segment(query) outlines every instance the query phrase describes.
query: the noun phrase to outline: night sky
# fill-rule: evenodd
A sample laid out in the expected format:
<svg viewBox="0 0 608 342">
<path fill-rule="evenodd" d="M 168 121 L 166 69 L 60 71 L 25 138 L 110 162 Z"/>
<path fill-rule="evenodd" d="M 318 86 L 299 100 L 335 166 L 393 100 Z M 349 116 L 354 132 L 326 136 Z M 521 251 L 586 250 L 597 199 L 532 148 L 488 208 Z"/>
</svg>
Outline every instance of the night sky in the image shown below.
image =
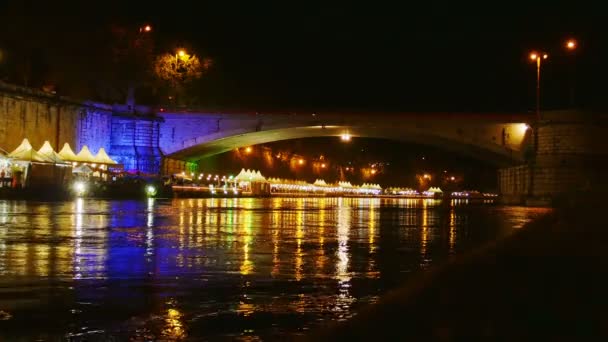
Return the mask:
<svg viewBox="0 0 608 342">
<path fill-rule="evenodd" d="M 603 81 L 608 75 L 605 61 L 608 56 L 607 14 L 599 5 L 581 1 L 565 4 L 554 2 L 506 2 L 469 5 L 459 2 L 436 1 L 421 5 L 391 1 L 358 2 L 270 1 L 221 1 L 171 2 L 105 1 L 85 2 L 3 1 L 2 45 L 25 44 L 38 59 L 44 59 L 46 46 L 61 46 L 71 60 L 94 68 L 92 57 L 101 26 L 108 23 L 153 24 L 159 52 L 185 47 L 200 55 L 214 58 L 214 68 L 198 86 L 205 105 L 234 108 L 275 108 L 421 110 L 475 111 L 528 110 L 534 107 L 534 67 L 526 58 L 530 48 L 545 49 L 551 56 L 543 71 L 543 105 L 547 108 L 560 108 L 568 105 L 568 88 L 575 67 L 577 103 L 582 106 L 602 106 L 604 92 Z M 576 56 L 566 56 L 562 44 L 567 37 L 576 37 L 581 44 Z"/>
<path fill-rule="evenodd" d="M 581 1 L 566 3 L 550 1 L 464 3 L 439 1 L 414 3 L 403 1 L 332 2 L 296 1 L 212 1 L 179 2 L 99 1 L 94 2 L 30 1 L 6 1 L 0 2 L 0 78 L 13 83 L 20 83 L 17 70 L 20 61 L 29 60 L 34 75 L 30 81 L 32 86 L 43 85 L 45 75 L 57 75 L 58 91 L 67 95 L 86 96 L 78 82 L 86 83 L 90 71 L 98 69 L 106 44 L 103 28 L 112 23 L 137 26 L 148 23 L 153 26 L 157 52 L 173 51 L 181 47 L 214 61 L 213 68 L 192 88 L 198 97 L 199 108 L 261 110 L 298 110 L 469 111 L 528 111 L 534 109 L 535 65 L 527 60 L 530 49 L 545 50 L 550 56 L 542 71 L 542 106 L 546 109 L 570 108 L 569 91 L 574 85 L 576 107 L 605 109 L 605 81 L 608 77 L 608 16 L 600 4 Z M 563 45 L 566 38 L 576 38 L 580 47 L 573 56 L 566 53 Z M 77 75 L 69 80 L 61 77 L 70 74 Z"/>
</svg>

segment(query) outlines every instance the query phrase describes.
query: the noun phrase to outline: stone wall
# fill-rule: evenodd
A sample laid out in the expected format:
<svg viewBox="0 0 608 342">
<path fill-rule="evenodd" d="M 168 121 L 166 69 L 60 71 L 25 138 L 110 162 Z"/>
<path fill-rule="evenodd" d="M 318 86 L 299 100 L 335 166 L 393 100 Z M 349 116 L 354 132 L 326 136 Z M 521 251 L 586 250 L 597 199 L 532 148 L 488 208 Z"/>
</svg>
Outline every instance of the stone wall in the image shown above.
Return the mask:
<svg viewBox="0 0 608 342">
<path fill-rule="evenodd" d="M 124 116 L 115 115 L 112 119 L 111 127 L 110 152 L 110 156 L 118 162 L 124 165 L 124 169 L 130 171 L 139 171 L 145 173 L 154 174 L 159 173 L 161 162 L 161 153 L 158 147 L 158 134 L 161 122 L 158 118 L 154 117 Z"/>
<path fill-rule="evenodd" d="M 605 180 L 605 171 L 608 167 L 608 140 L 605 136 L 608 126 L 608 116 L 603 114 L 575 112 L 554 112 L 544 116 L 544 120 L 536 128 L 538 135 L 537 140 L 538 144 L 534 163 L 530 166 L 524 165 L 499 170 L 499 185 L 502 196 L 509 198 L 523 198 L 528 197 L 545 199 L 547 203 L 558 198 L 592 192 L 603 192 L 608 191 L 608 184 Z M 530 171 L 534 175 L 530 179 Z"/>
<path fill-rule="evenodd" d="M 6 84 L 0 82 L 0 148 L 10 152 L 19 145 L 24 138 L 28 139 L 34 148 L 39 148 L 47 139 L 55 149 L 61 149 L 64 143 L 69 143 L 76 152 L 84 145 L 88 145 L 92 152 L 96 153 L 100 147 L 109 148 L 108 139 L 112 114 L 109 106 L 89 102 L 83 103 L 35 90 Z"/>
<path fill-rule="evenodd" d="M 194 172 L 198 172 L 198 164 L 195 162 L 189 162 L 181 160 L 170 158 L 163 158 L 162 162 L 161 171 L 160 173 L 163 175 L 172 175 L 184 172 L 188 174 Z"/>
<path fill-rule="evenodd" d="M 112 125 L 112 112 L 109 108 L 100 108 L 98 105 L 93 106 L 89 105 L 82 108 L 79 112 L 78 140 L 73 147 L 76 153 L 77 153 L 76 149 L 79 150 L 86 144 L 93 153 L 96 153 L 102 146 L 108 153 L 111 149 L 110 140 Z"/>
<path fill-rule="evenodd" d="M 513 167 L 499 170 L 499 192 L 503 195 L 516 195 L 527 194 L 529 190 L 529 183 L 530 179 L 529 168 L 527 165 L 523 165 L 519 166 Z"/>
</svg>

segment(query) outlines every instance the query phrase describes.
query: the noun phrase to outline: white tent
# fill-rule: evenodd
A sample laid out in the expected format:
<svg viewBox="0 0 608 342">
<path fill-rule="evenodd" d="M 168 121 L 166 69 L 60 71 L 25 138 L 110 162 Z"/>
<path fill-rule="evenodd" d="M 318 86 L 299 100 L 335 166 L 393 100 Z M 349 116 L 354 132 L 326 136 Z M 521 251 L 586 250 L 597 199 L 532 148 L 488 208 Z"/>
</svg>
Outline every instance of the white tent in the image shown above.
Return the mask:
<svg viewBox="0 0 608 342">
<path fill-rule="evenodd" d="M 240 172 L 235 178 L 235 180 L 240 181 L 247 181 L 251 180 L 249 178 L 250 176 L 248 172 L 243 168 Z"/>
<path fill-rule="evenodd" d="M 50 163 L 55 163 L 52 159 L 40 153 L 34 149 L 29 142 L 27 138 L 22 141 L 22 142 L 17 148 L 8 155 L 8 157 L 23 161 Z"/>
<path fill-rule="evenodd" d="M 100 148 L 96 156 L 95 155 L 95 160 L 97 163 L 106 164 L 118 164 L 108 156 L 104 148 L 102 148 L 104 147 Z"/>
<path fill-rule="evenodd" d="M 253 181 L 254 174 L 253 174 L 251 170 L 247 169 L 247 170 L 243 168 L 239 174 L 235 177 L 236 180 L 243 181 Z"/>
<path fill-rule="evenodd" d="M 32 146 L 27 138 L 25 138 L 19 146 L 14 150 L 10 153 L 7 155 L 14 154 L 18 154 L 24 151 L 28 151 L 28 150 L 32 149 Z"/>
<path fill-rule="evenodd" d="M 76 155 L 73 151 L 68 143 L 65 143 L 63 147 L 59 153 L 58 154 L 63 160 L 70 161 L 75 161 L 77 160 L 77 156 Z"/>
<path fill-rule="evenodd" d="M 58 153 L 55 152 L 49 142 L 50 141 L 45 141 L 41 148 L 37 152 L 47 157 L 52 160 L 53 160 L 54 163 L 62 163 L 60 164 L 66 163 L 61 157 Z"/>
<path fill-rule="evenodd" d="M 242 169 L 241 171 L 235 178 L 236 181 L 247 182 L 265 182 L 267 181 L 265 177 L 259 172 L 261 171 L 248 170 Z"/>
<path fill-rule="evenodd" d="M 76 156 L 76 161 L 81 162 L 95 163 L 96 162 L 95 157 L 90 151 L 87 145 L 84 145 L 81 150 Z"/>
<path fill-rule="evenodd" d="M 328 185 L 325 181 L 321 179 L 317 179 L 314 183 L 314 185 L 319 186 L 328 186 Z"/>
<path fill-rule="evenodd" d="M 349 182 L 344 181 L 340 181 L 339 183 L 338 181 L 338 186 L 345 188 L 351 188 L 353 187 L 351 183 Z"/>
<path fill-rule="evenodd" d="M 267 181 L 265 177 L 261 174 L 259 170 L 254 174 L 254 181 L 263 182 Z"/>
<path fill-rule="evenodd" d="M 74 168 L 72 172 L 74 173 L 87 174 L 87 175 L 92 173 L 93 171 L 93 169 L 87 165 L 82 164 Z"/>
</svg>

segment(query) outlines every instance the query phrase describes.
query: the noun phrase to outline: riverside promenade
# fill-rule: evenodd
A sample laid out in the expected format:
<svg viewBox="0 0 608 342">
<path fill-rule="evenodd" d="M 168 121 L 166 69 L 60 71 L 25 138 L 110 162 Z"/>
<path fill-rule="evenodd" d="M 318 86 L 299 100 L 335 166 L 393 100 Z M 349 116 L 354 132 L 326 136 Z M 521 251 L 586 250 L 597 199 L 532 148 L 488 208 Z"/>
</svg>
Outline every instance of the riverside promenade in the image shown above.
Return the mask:
<svg viewBox="0 0 608 342">
<path fill-rule="evenodd" d="M 608 334 L 608 232 L 600 201 L 561 204 L 551 212 L 504 239 L 496 241 L 464 256 L 430 270 L 405 283 L 403 287 L 384 296 L 377 304 L 369 306 L 352 319 L 308 335 L 305 340 L 316 341 L 400 340 L 411 339 L 428 341 L 487 340 L 607 340 Z"/>
</svg>

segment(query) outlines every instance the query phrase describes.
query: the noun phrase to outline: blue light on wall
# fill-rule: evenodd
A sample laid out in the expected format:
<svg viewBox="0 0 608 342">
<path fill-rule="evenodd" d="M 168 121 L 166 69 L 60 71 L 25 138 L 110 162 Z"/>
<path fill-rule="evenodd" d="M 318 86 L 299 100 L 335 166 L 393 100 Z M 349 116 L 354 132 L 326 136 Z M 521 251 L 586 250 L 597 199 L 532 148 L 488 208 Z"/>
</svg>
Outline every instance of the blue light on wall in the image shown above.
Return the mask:
<svg viewBox="0 0 608 342">
<path fill-rule="evenodd" d="M 114 115 L 112 118 L 110 142 L 111 144 L 109 154 L 112 158 L 123 165 L 126 171 L 147 173 L 148 174 L 158 174 L 160 171 L 160 164 L 162 156 L 161 152 L 158 146 L 158 136 L 160 121 L 161 119 L 157 117 L 139 117 L 135 115 Z"/>
<path fill-rule="evenodd" d="M 90 102 L 87 102 L 80 113 L 78 128 L 78 136 L 75 148 L 79 151 L 85 144 L 95 154 L 100 148 L 104 148 L 108 152 L 110 148 L 110 136 L 112 117 L 112 111 L 104 105 Z"/>
</svg>

